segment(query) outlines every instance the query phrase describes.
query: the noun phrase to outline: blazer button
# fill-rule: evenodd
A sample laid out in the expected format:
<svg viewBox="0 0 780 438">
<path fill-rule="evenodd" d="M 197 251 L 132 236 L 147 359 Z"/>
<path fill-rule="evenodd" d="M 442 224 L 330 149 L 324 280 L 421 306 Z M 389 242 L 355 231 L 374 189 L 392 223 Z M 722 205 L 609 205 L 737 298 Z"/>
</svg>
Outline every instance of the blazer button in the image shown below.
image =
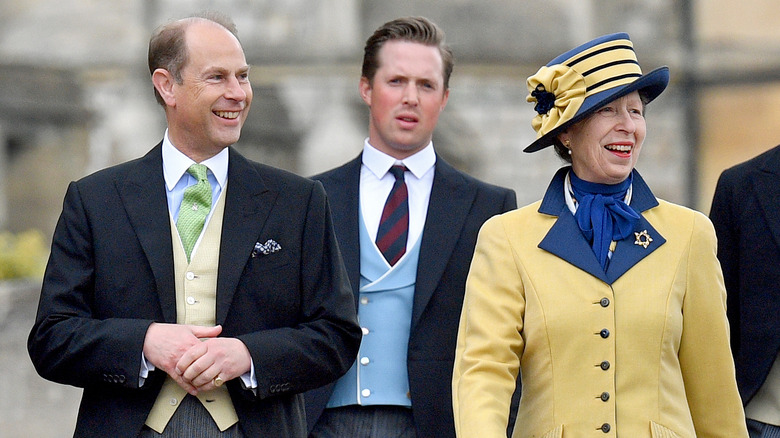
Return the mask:
<svg viewBox="0 0 780 438">
<path fill-rule="evenodd" d="M 600 364 L 601 369 L 606 371 L 607 370 L 610 368 L 610 363 L 607 361 L 602 361 Z"/>
<path fill-rule="evenodd" d="M 603 423 L 600 428 L 603 433 L 609 433 L 610 429 L 611 431 L 611 426 L 607 423 Z"/>
<path fill-rule="evenodd" d="M 607 298 L 605 297 L 600 300 L 600 305 L 603 307 L 608 307 L 610 303 L 610 300 Z"/>
<path fill-rule="evenodd" d="M 610 333 L 608 329 L 605 328 L 600 331 L 600 336 L 605 339 L 609 337 Z"/>
<path fill-rule="evenodd" d="M 604 402 L 608 401 L 610 397 L 610 394 L 607 392 L 602 392 L 601 396 L 600 394 L 600 399 Z"/>
</svg>

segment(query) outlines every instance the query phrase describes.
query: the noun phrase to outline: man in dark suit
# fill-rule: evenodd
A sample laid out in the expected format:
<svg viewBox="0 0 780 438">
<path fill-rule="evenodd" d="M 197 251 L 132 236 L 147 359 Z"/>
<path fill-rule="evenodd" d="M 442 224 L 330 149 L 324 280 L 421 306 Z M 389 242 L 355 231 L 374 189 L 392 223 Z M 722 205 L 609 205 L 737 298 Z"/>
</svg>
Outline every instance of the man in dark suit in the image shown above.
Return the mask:
<svg viewBox="0 0 780 438">
<path fill-rule="evenodd" d="M 425 18 L 404 18 L 385 23 L 367 40 L 359 91 L 370 110 L 369 133 L 360 156 L 342 166 L 313 178 L 322 182 L 332 205 L 336 232 L 353 289 L 363 332 L 361 349 L 351 370 L 335 383 L 305 394 L 311 437 L 454 437 L 451 384 L 456 337 L 466 279 L 479 229 L 486 219 L 516 207 L 514 191 L 484 183 L 452 168 L 433 149 L 432 134 L 449 95 L 448 83 L 453 64 L 452 54 L 445 44 L 443 31 Z M 385 223 L 397 220 L 384 234 Z M 396 175 L 393 167 L 403 166 Z"/>
<path fill-rule="evenodd" d="M 735 357 L 737 383 L 743 400 L 751 438 L 780 436 L 780 302 L 780 145 L 760 155 L 724 171 L 718 181 L 710 215 L 718 236 L 718 257 L 722 265 L 727 293 L 727 313 L 730 321 L 732 350 Z"/>
<path fill-rule="evenodd" d="M 75 437 L 157 437 L 161 436 L 240 437 L 305 437 L 303 392 L 335 380 L 350 368 L 361 337 L 344 265 L 338 249 L 325 194 L 320 184 L 246 159 L 229 146 L 237 141 L 253 97 L 244 54 L 229 18 L 211 15 L 178 20 L 160 27 L 150 40 L 149 64 L 156 95 L 165 110 L 168 127 L 163 140 L 144 157 L 97 172 L 69 185 L 54 236 L 36 319 L 27 344 L 35 369 L 48 380 L 84 388 Z"/>
</svg>

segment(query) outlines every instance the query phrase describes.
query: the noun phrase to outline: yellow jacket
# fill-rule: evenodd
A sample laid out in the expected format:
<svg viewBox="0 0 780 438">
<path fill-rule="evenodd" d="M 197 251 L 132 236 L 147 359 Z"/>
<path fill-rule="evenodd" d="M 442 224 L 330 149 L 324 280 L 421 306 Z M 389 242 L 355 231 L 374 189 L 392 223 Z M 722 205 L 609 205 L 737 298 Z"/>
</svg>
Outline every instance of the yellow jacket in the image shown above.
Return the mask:
<svg viewBox="0 0 780 438">
<path fill-rule="evenodd" d="M 744 415 L 736 384 L 725 309 L 725 289 L 716 253 L 716 240 L 712 225 L 702 213 L 656 199 L 635 171 L 631 206 L 643 213 L 634 235 L 619 242 L 605 274 L 565 204 L 563 186 L 566 167 L 557 173 L 542 201 L 488 220 L 482 227 L 469 274 L 458 338 L 453 379 L 453 404 L 458 437 L 504 437 L 516 375 L 522 369 L 522 396 L 513 437 L 578 437 L 665 438 L 747 437 Z"/>
</svg>

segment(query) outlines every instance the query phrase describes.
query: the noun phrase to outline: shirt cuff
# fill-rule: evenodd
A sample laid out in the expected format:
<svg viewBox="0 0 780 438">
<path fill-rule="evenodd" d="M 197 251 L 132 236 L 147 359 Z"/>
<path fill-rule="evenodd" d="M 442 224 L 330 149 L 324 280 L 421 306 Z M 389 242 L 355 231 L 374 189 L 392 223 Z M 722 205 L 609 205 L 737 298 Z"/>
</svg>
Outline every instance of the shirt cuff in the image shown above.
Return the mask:
<svg viewBox="0 0 780 438">
<path fill-rule="evenodd" d="M 256 389 L 258 385 L 253 361 L 250 358 L 250 371 L 240 376 L 242 381 L 244 385 L 247 389 Z"/>
<path fill-rule="evenodd" d="M 142 351 L 141 360 L 141 364 L 139 376 L 139 387 L 143 386 L 147 377 L 148 377 L 149 372 L 154 371 L 156 368 L 152 363 L 146 360 L 145 356 Z"/>
</svg>

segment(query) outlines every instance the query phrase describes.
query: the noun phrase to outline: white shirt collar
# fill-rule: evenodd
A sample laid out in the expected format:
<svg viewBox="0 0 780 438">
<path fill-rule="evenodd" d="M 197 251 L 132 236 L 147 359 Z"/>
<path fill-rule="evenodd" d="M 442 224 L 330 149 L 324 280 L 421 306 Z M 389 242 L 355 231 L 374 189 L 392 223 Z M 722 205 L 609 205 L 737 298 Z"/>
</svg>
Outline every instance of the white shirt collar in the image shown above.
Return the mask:
<svg viewBox="0 0 780 438">
<path fill-rule="evenodd" d="M 418 180 L 435 165 L 436 157 L 432 141 L 425 147 L 416 153 L 402 160 L 398 160 L 373 147 L 366 137 L 364 144 L 362 159 L 362 163 L 375 175 L 377 179 L 382 179 L 392 166 L 396 164 L 403 164 Z"/>
<path fill-rule="evenodd" d="M 195 161 L 185 155 L 177 149 L 170 141 L 167 128 L 166 128 L 162 146 L 163 170 L 167 189 L 171 191 L 187 170 Z M 229 155 L 228 148 L 225 148 L 216 155 L 202 162 L 211 171 L 220 187 L 224 189 L 227 178 L 228 160 Z"/>
</svg>

